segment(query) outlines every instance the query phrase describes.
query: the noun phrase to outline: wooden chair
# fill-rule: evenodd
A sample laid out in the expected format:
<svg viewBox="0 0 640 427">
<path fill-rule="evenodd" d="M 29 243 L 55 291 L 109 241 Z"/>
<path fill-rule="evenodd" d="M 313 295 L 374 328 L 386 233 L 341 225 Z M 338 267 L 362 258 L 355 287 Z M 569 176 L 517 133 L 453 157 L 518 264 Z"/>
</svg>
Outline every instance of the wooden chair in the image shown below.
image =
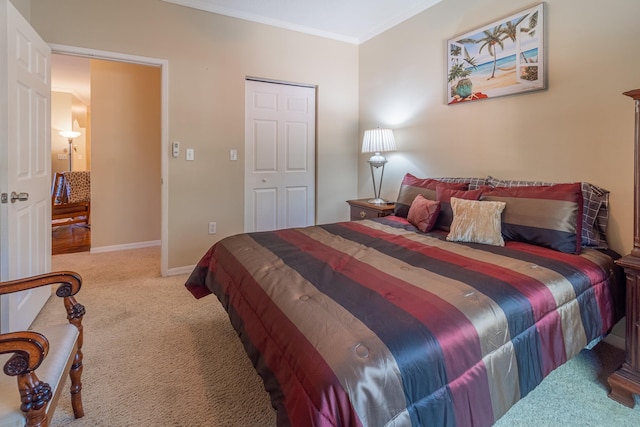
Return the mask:
<svg viewBox="0 0 640 427">
<path fill-rule="evenodd" d="M 82 279 L 76 272 L 62 271 L 12 281 L 0 282 L 0 295 L 16 292 L 52 284 L 60 284 L 55 294 L 62 299 L 67 313 L 68 322 L 47 326 L 38 332 L 32 331 L 23 331 L 0 334 L 0 360 L 4 366 L 4 373 L 0 375 L 0 426 L 48 426 L 68 374 L 71 381 L 71 400 L 75 418 L 84 416 L 81 394 L 82 385 L 81 381 L 83 353 L 82 355 L 83 333 L 82 319 L 86 309 L 74 299 L 81 287 Z"/>
<path fill-rule="evenodd" d="M 56 226 L 74 224 L 83 224 L 89 227 L 90 221 L 90 171 L 77 171 L 73 172 L 55 173 L 52 185 L 52 226 Z"/>
</svg>

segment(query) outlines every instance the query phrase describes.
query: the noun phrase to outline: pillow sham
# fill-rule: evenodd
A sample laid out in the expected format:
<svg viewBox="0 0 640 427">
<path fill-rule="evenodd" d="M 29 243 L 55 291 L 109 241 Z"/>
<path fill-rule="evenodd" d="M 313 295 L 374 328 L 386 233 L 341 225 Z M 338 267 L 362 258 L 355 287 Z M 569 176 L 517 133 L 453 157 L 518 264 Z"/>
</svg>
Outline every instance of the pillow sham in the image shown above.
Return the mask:
<svg viewBox="0 0 640 427">
<path fill-rule="evenodd" d="M 505 187 L 496 187 L 483 192 L 481 199 L 488 201 L 501 201 L 506 203 L 503 217 L 502 232 L 504 239 L 509 240 L 521 241 L 554 249 L 562 252 L 579 254 L 581 249 L 582 210 L 583 202 L 580 182 L 572 184 L 557 184 L 549 186 Z"/>
<path fill-rule="evenodd" d="M 446 238 L 449 241 L 471 242 L 498 246 L 504 246 L 504 241 L 501 231 L 501 216 L 506 204 L 505 202 L 493 201 L 480 201 L 460 199 L 453 197 L 450 200 L 453 215 L 453 219 L 450 227 L 450 231 Z"/>
<path fill-rule="evenodd" d="M 408 172 L 404 176 L 396 202 L 393 215 L 406 218 L 411 204 L 417 195 L 420 194 L 426 198 L 432 200 L 436 200 L 436 185 L 442 185 L 448 188 L 461 189 L 468 189 L 468 183 L 447 183 L 429 178 L 418 178 Z"/>
<path fill-rule="evenodd" d="M 434 226 L 440 210 L 440 202 L 424 198 L 421 194 L 418 194 L 413 201 L 408 212 L 407 220 L 421 231 L 426 232 L 430 231 Z"/>
<path fill-rule="evenodd" d="M 486 179 L 486 178 L 461 177 L 436 177 L 432 179 L 434 179 L 442 182 L 449 183 L 468 183 L 468 190 L 474 190 L 486 185 L 488 185 Z"/>
<path fill-rule="evenodd" d="M 604 249 L 608 248 L 606 233 L 609 215 L 609 191 L 600 187 L 594 185 L 587 182 L 581 182 L 581 189 L 583 197 L 583 209 L 582 218 L 581 243 L 583 247 L 591 247 Z M 548 186 L 556 184 L 551 182 L 534 181 L 502 180 L 489 176 L 485 179 L 487 184 L 493 187 L 544 186 Z"/>
<path fill-rule="evenodd" d="M 449 232 L 453 217 L 453 212 L 451 207 L 450 200 L 453 197 L 469 200 L 478 200 L 482 194 L 483 189 L 469 190 L 457 190 L 438 185 L 436 188 L 436 200 L 440 202 L 440 212 L 435 227 Z"/>
</svg>

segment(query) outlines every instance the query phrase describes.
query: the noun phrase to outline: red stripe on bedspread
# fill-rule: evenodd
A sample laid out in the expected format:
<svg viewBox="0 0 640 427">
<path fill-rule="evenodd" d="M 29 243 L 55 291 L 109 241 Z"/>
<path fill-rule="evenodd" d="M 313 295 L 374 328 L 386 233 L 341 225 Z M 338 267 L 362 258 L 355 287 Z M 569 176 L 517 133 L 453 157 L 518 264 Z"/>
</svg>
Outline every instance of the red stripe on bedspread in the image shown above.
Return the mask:
<svg viewBox="0 0 640 427">
<path fill-rule="evenodd" d="M 441 260 L 468 270 L 478 272 L 488 276 L 496 278 L 508 284 L 518 291 L 530 301 L 536 321 L 557 308 L 555 300 L 548 288 L 542 283 L 530 277 L 500 266 L 483 262 L 447 251 L 437 247 L 428 246 L 402 236 L 393 236 L 384 232 L 364 226 L 355 221 L 354 222 L 344 223 L 345 227 L 351 228 L 361 233 L 392 242 L 407 249 L 423 254 L 431 258 Z"/>
<path fill-rule="evenodd" d="M 260 352 L 265 363 L 276 378 L 286 398 L 283 402 L 292 425 L 300 425 L 300 419 L 305 423 L 312 419 L 317 426 L 361 426 L 360 421 L 340 383 L 334 373 L 314 347 L 270 298 L 236 258 L 222 245 L 218 245 L 216 252 L 216 282 L 221 285 L 224 293 L 229 298 L 229 302 L 244 321 L 244 330 L 255 347 Z M 283 357 L 285 353 L 306 355 L 294 360 L 287 360 Z M 266 324 L 278 325 L 278 329 L 266 330 Z M 234 283 L 233 278 L 243 277 L 241 283 Z M 261 307 L 261 313 L 254 312 L 253 307 Z M 320 390 L 317 389 L 316 384 L 327 385 Z M 314 404 L 314 409 L 308 406 L 309 399 Z M 319 392 L 315 395 L 309 395 L 313 392 Z"/>
<path fill-rule="evenodd" d="M 589 288 L 593 289 L 600 312 L 599 317 L 603 319 L 603 329 L 600 334 L 606 334 L 612 326 L 615 320 L 615 310 L 614 303 L 615 299 L 611 293 L 611 288 L 608 284 L 609 277 L 612 272 L 605 270 L 585 257 L 576 255 L 553 251 L 549 251 L 545 248 L 540 247 L 519 242 L 509 242 L 509 246 L 521 252 L 533 254 L 537 256 L 553 259 L 575 266 L 581 273 L 586 275 L 589 279 L 590 284 Z"/>
<path fill-rule="evenodd" d="M 542 355 L 541 361 L 544 376 L 548 375 L 553 369 L 566 361 L 566 355 L 560 317 L 555 300 L 549 289 L 542 283 L 532 278 L 494 264 L 489 264 L 446 251 L 437 247 L 431 247 L 401 236 L 391 236 L 387 233 L 362 225 L 358 222 L 344 223 L 345 226 L 376 238 L 384 239 L 413 251 L 419 252 L 432 258 L 445 261 L 449 263 L 499 279 L 516 289 L 529 300 L 534 314 L 535 326 L 538 330 Z M 558 254 L 567 255 L 575 259 L 576 255 L 564 254 L 558 252 Z M 547 256 L 550 251 L 545 248 L 544 252 Z M 458 366 L 457 359 L 451 359 L 455 361 L 453 365 Z M 445 337 L 452 336 L 444 332 Z M 448 355 L 446 361 L 450 360 Z M 465 369 L 470 366 L 465 365 Z"/>
<path fill-rule="evenodd" d="M 187 281 L 185 285 L 195 298 L 199 299 L 212 293 L 207 287 L 202 285 L 205 283 L 205 278 L 209 269 L 215 272 L 215 263 L 211 264 L 210 262 L 214 249 L 212 246 L 200 260 L 196 268 L 190 277 L 191 281 Z M 195 273 L 198 277 L 193 277 Z"/>
<path fill-rule="evenodd" d="M 354 281 L 386 298 L 389 302 L 410 314 L 428 328 L 436 338 L 441 347 L 449 381 L 456 379 L 450 385 L 458 425 L 472 425 L 469 414 L 473 413 L 477 417 L 484 418 L 481 425 L 495 418 L 491 406 L 486 367 L 484 366 L 477 332 L 473 324 L 454 306 L 430 292 L 411 286 L 402 280 L 378 270 L 299 232 L 295 229 L 276 231 L 280 237 Z"/>
</svg>

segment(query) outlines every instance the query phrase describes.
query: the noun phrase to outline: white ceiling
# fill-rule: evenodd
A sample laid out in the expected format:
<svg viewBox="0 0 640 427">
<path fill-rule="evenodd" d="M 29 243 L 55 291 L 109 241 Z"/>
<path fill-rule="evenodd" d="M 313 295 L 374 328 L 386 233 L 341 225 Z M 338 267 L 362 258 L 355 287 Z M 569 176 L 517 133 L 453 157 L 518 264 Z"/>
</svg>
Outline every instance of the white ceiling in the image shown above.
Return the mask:
<svg viewBox="0 0 640 427">
<path fill-rule="evenodd" d="M 242 19 L 356 44 L 363 42 L 442 1 L 443 0 L 162 0 L 167 2 Z"/>
<path fill-rule="evenodd" d="M 162 0 L 164 1 L 205 11 L 324 37 L 356 44 L 361 43 L 379 34 L 438 3 L 443 0 Z M 90 106 L 89 59 L 66 55 L 52 55 L 52 90 L 72 93 L 84 103 Z"/>
</svg>

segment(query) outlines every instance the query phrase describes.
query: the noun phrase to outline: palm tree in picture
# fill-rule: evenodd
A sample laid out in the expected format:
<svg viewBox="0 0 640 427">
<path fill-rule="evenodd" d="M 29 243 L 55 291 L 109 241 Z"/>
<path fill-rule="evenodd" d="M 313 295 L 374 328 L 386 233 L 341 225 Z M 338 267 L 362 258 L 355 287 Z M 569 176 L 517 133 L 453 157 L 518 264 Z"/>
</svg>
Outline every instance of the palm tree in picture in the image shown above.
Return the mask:
<svg viewBox="0 0 640 427">
<path fill-rule="evenodd" d="M 510 39 L 515 44 L 517 37 L 517 28 L 528 15 L 524 15 L 518 19 L 515 23 L 511 21 L 505 23 L 506 27 L 502 29 L 503 36 L 504 34 L 503 40 Z M 529 62 L 522 52 L 522 59 L 525 63 Z M 526 28 L 521 28 L 521 32 L 526 32 L 530 30 Z"/>
<path fill-rule="evenodd" d="M 470 57 L 466 49 L 464 49 L 464 57 L 461 62 L 459 58 L 462 56 L 462 50 L 461 46 L 451 45 L 451 54 L 453 58 L 448 75 L 448 83 L 452 83 L 451 88 L 451 96 L 457 95 L 464 99 L 472 94 L 472 81 L 468 78 L 472 71 L 463 64 L 465 63 L 474 69 L 477 68 L 475 58 Z"/>
<path fill-rule="evenodd" d="M 502 31 L 504 35 L 503 40 L 510 39 L 514 44 L 518 35 L 517 28 L 525 19 L 529 17 L 529 13 L 519 18 L 515 23 L 510 21 L 505 24 L 506 26 Z M 532 15 L 530 16 L 529 23 L 528 27 L 524 27 L 520 28 L 520 33 L 528 33 L 532 38 L 535 34 L 535 30 L 537 25 L 538 19 L 538 13 L 537 11 Z M 523 52 L 521 52 L 522 59 L 525 63 L 529 62 Z"/>
<path fill-rule="evenodd" d="M 498 46 L 502 49 L 504 49 L 503 27 L 501 23 L 499 25 L 490 30 L 483 30 L 484 37 L 480 39 L 466 39 L 458 41 L 463 44 L 468 43 L 473 43 L 482 44 L 478 52 L 480 54 L 485 47 L 486 47 L 493 60 L 493 65 L 492 74 L 487 80 L 495 78 L 495 74 L 497 61 L 496 46 Z"/>
</svg>

